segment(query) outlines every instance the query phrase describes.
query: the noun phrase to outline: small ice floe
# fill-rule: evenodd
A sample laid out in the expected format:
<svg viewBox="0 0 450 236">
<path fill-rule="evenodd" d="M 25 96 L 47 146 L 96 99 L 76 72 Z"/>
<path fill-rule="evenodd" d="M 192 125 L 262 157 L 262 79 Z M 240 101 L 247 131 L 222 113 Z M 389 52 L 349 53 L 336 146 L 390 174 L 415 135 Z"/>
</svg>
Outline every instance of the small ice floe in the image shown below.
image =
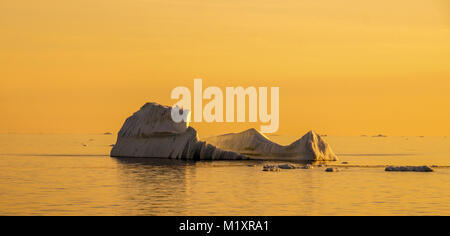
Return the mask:
<svg viewBox="0 0 450 236">
<path fill-rule="evenodd" d="M 338 172 L 341 171 L 337 168 L 328 168 L 324 171 L 329 172 Z"/>
<path fill-rule="evenodd" d="M 299 168 L 302 169 L 313 169 L 314 168 L 313 165 L 309 164 L 307 164 Z"/>
<path fill-rule="evenodd" d="M 392 172 L 431 172 L 435 171 L 431 168 L 427 166 L 390 166 L 386 167 L 385 171 Z"/>
<path fill-rule="evenodd" d="M 266 165 L 263 167 L 263 171 L 268 171 L 275 172 L 279 171 L 279 168 L 277 166 L 271 165 Z"/>
<path fill-rule="evenodd" d="M 283 165 L 278 165 L 278 168 L 281 169 L 296 169 L 297 167 L 291 164 L 281 164 Z"/>
</svg>

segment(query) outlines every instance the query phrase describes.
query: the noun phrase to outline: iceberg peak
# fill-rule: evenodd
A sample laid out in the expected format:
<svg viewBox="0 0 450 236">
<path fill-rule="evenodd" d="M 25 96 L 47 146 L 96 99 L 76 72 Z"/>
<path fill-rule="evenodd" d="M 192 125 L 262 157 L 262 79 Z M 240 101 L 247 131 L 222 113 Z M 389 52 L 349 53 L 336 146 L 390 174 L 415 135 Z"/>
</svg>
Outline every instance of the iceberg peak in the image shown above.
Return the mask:
<svg viewBox="0 0 450 236">
<path fill-rule="evenodd" d="M 251 156 L 254 159 L 281 160 L 292 160 L 315 161 L 337 161 L 338 159 L 326 141 L 312 130 L 298 140 L 287 146 L 284 146 L 271 141 L 268 137 L 254 129 L 250 129 L 243 132 L 223 135 L 207 138 L 206 141 L 224 150 L 232 151 Z"/>
</svg>

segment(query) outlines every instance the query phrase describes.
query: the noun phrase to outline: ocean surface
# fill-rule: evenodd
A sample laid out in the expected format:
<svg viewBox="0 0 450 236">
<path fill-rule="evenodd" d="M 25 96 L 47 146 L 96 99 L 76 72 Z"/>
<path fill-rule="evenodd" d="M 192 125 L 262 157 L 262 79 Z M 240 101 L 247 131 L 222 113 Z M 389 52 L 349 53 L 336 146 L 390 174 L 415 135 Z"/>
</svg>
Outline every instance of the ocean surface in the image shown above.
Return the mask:
<svg viewBox="0 0 450 236">
<path fill-rule="evenodd" d="M 286 162 L 230 161 L 204 162 L 191 162 L 157 159 L 118 159 L 109 157 L 110 145 L 115 143 L 116 135 L 0 135 L 0 215 L 450 215 L 450 137 L 325 137 L 341 160 L 330 165 L 339 166 L 341 172 L 329 173 L 318 167 L 310 170 L 282 170 L 278 172 L 263 172 L 261 167 L 265 164 Z M 386 165 L 437 165 L 434 173 L 393 173 L 384 171 Z M 286 145 L 299 137 L 272 136 L 272 140 Z"/>
</svg>

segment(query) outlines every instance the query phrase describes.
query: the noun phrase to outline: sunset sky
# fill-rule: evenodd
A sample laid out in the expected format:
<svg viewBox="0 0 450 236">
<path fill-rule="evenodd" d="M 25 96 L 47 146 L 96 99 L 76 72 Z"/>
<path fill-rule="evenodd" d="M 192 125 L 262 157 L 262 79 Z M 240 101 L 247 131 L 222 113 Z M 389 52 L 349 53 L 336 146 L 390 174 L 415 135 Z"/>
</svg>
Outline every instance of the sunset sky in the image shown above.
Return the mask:
<svg viewBox="0 0 450 236">
<path fill-rule="evenodd" d="M 150 101 L 170 106 L 177 101 L 169 99 L 171 90 L 179 85 L 193 88 L 193 78 L 202 78 L 205 86 L 257 86 L 280 87 L 280 135 L 299 135 L 311 130 L 330 135 L 360 135 L 365 134 L 450 136 L 450 0 L 381 0 L 375 1 L 353 0 L 96 0 L 2 0 L 0 6 L 0 133 L 90 133 L 117 132 L 126 118 Z M 260 124 L 194 124 L 202 135 L 244 130 Z"/>
</svg>

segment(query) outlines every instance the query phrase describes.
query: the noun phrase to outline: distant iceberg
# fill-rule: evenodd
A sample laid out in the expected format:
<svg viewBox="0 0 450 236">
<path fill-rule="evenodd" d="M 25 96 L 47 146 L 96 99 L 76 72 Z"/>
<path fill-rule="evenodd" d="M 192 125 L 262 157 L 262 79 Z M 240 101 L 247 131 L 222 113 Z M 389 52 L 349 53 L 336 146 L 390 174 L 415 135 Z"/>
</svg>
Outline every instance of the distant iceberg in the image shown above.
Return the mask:
<svg viewBox="0 0 450 236">
<path fill-rule="evenodd" d="M 154 103 L 148 103 L 126 120 L 118 135 L 117 142 L 113 147 L 111 153 L 112 157 L 166 158 L 170 159 L 191 160 L 241 160 L 245 159 L 266 160 L 290 160 L 313 161 L 336 161 L 338 159 L 329 146 L 320 136 L 313 132 L 310 132 L 297 141 L 288 146 L 283 146 L 270 141 L 266 136 L 254 129 L 247 130 L 241 133 L 222 135 L 208 138 L 203 141 L 199 140 L 196 130 L 188 125 L 186 122 L 176 123 L 172 120 L 171 115 L 172 108 Z"/>
</svg>

